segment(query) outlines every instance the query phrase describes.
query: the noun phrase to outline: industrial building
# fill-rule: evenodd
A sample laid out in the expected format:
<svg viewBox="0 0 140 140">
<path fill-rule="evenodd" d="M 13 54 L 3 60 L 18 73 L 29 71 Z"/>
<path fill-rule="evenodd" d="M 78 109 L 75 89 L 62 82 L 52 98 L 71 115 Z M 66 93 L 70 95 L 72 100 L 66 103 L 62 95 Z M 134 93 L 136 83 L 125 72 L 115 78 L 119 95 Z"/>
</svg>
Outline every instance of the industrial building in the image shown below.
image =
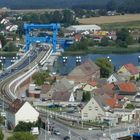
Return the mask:
<svg viewBox="0 0 140 140">
<path fill-rule="evenodd" d="M 101 27 L 97 25 L 71 25 L 73 26 L 69 26 L 67 29 L 68 31 L 72 31 L 77 33 L 78 32 L 91 31 L 100 31 L 101 29 Z"/>
</svg>

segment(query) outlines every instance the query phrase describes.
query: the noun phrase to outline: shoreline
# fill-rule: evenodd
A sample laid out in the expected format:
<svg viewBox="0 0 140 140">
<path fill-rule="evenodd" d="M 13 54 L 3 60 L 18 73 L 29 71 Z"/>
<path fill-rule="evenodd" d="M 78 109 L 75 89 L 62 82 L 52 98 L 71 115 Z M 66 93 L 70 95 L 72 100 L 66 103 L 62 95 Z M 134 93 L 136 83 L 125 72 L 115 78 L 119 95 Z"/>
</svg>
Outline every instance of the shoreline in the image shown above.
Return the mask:
<svg viewBox="0 0 140 140">
<path fill-rule="evenodd" d="M 17 52 L 6 52 L 0 51 L 0 56 L 11 57 L 12 57 L 16 56 Z"/>
<path fill-rule="evenodd" d="M 72 56 L 76 55 L 80 55 L 93 54 L 91 53 L 98 54 L 128 54 L 139 53 L 140 51 L 140 47 L 132 48 L 113 48 L 109 47 L 107 48 L 91 48 L 93 49 L 89 48 L 88 50 L 74 51 L 67 51 L 67 50 L 62 53 L 62 55 L 72 55 Z"/>
</svg>

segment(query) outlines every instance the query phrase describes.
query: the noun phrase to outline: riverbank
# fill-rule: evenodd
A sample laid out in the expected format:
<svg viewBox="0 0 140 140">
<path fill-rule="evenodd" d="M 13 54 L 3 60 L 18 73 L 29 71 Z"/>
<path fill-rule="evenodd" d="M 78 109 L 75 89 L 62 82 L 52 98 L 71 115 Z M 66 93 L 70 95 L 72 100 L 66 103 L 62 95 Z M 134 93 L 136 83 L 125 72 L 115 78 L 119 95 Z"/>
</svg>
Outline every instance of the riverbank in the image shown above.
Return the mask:
<svg viewBox="0 0 140 140">
<path fill-rule="evenodd" d="M 15 57 L 17 53 L 18 52 L 8 52 L 0 51 L 0 56 L 9 57 Z"/>
<path fill-rule="evenodd" d="M 99 47 L 101 48 L 90 47 L 86 50 L 74 51 L 66 51 L 62 54 L 65 55 L 79 55 L 90 54 L 94 53 L 95 54 L 125 54 L 136 53 L 140 52 L 140 46 L 138 47 L 130 47 L 126 48 L 118 47 Z"/>
</svg>

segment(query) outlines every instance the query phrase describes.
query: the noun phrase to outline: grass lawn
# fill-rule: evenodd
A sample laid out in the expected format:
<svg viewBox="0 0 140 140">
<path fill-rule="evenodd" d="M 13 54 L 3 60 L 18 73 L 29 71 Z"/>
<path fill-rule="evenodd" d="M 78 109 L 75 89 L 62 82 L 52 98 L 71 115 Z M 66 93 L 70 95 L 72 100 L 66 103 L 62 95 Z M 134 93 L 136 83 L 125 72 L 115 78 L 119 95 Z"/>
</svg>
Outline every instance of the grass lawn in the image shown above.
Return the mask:
<svg viewBox="0 0 140 140">
<path fill-rule="evenodd" d="M 43 106 L 39 106 L 47 110 L 48 110 L 56 112 L 66 112 L 67 110 L 67 108 L 65 107 L 53 107 Z"/>
<path fill-rule="evenodd" d="M 8 52 L 0 51 L 0 56 L 11 57 L 16 56 L 17 52 Z"/>
</svg>

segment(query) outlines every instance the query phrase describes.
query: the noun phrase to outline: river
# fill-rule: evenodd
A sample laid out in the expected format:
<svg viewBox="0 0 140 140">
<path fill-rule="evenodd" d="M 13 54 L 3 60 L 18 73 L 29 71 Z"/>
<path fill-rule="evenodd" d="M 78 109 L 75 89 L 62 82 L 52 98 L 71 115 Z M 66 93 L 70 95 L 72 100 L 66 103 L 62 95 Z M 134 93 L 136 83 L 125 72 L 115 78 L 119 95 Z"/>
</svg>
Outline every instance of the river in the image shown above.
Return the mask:
<svg viewBox="0 0 140 140">
<path fill-rule="evenodd" d="M 98 58 L 107 58 L 109 56 L 114 66 L 116 66 L 117 69 L 124 64 L 131 63 L 132 63 L 138 66 L 139 64 L 140 66 L 140 63 L 138 61 L 138 56 L 140 56 L 140 53 L 135 53 L 131 54 L 92 54 L 82 55 L 81 57 L 81 61 L 84 62 L 86 60 L 90 59 L 94 61 Z M 76 56 L 67 56 L 67 63 L 64 64 L 63 61 L 62 55 L 61 57 L 59 57 L 54 66 L 53 72 L 58 72 L 63 75 L 65 75 L 69 73 L 69 72 L 77 66 L 76 60 Z M 5 68 L 11 65 L 12 64 L 11 60 L 13 59 L 11 58 L 7 58 L 4 60 L 2 60 L 4 64 L 4 68 Z"/>
<path fill-rule="evenodd" d="M 140 53 L 134 53 L 132 54 L 92 54 L 82 55 L 81 57 L 81 61 L 84 62 L 86 60 L 90 59 L 94 61 L 98 58 L 107 58 L 109 56 L 111 60 L 111 61 L 116 68 L 117 69 L 123 65 L 123 64 L 132 63 L 138 66 L 139 64 L 140 66 L 140 63 L 138 61 L 138 56 L 140 56 Z M 73 69 L 77 66 L 76 61 L 76 56 L 67 56 L 67 63 L 64 64 L 63 62 L 63 58 L 61 57 L 59 57 L 54 66 L 56 67 L 53 70 L 53 71 L 58 72 L 63 75 L 66 75 L 67 74 Z"/>
</svg>

